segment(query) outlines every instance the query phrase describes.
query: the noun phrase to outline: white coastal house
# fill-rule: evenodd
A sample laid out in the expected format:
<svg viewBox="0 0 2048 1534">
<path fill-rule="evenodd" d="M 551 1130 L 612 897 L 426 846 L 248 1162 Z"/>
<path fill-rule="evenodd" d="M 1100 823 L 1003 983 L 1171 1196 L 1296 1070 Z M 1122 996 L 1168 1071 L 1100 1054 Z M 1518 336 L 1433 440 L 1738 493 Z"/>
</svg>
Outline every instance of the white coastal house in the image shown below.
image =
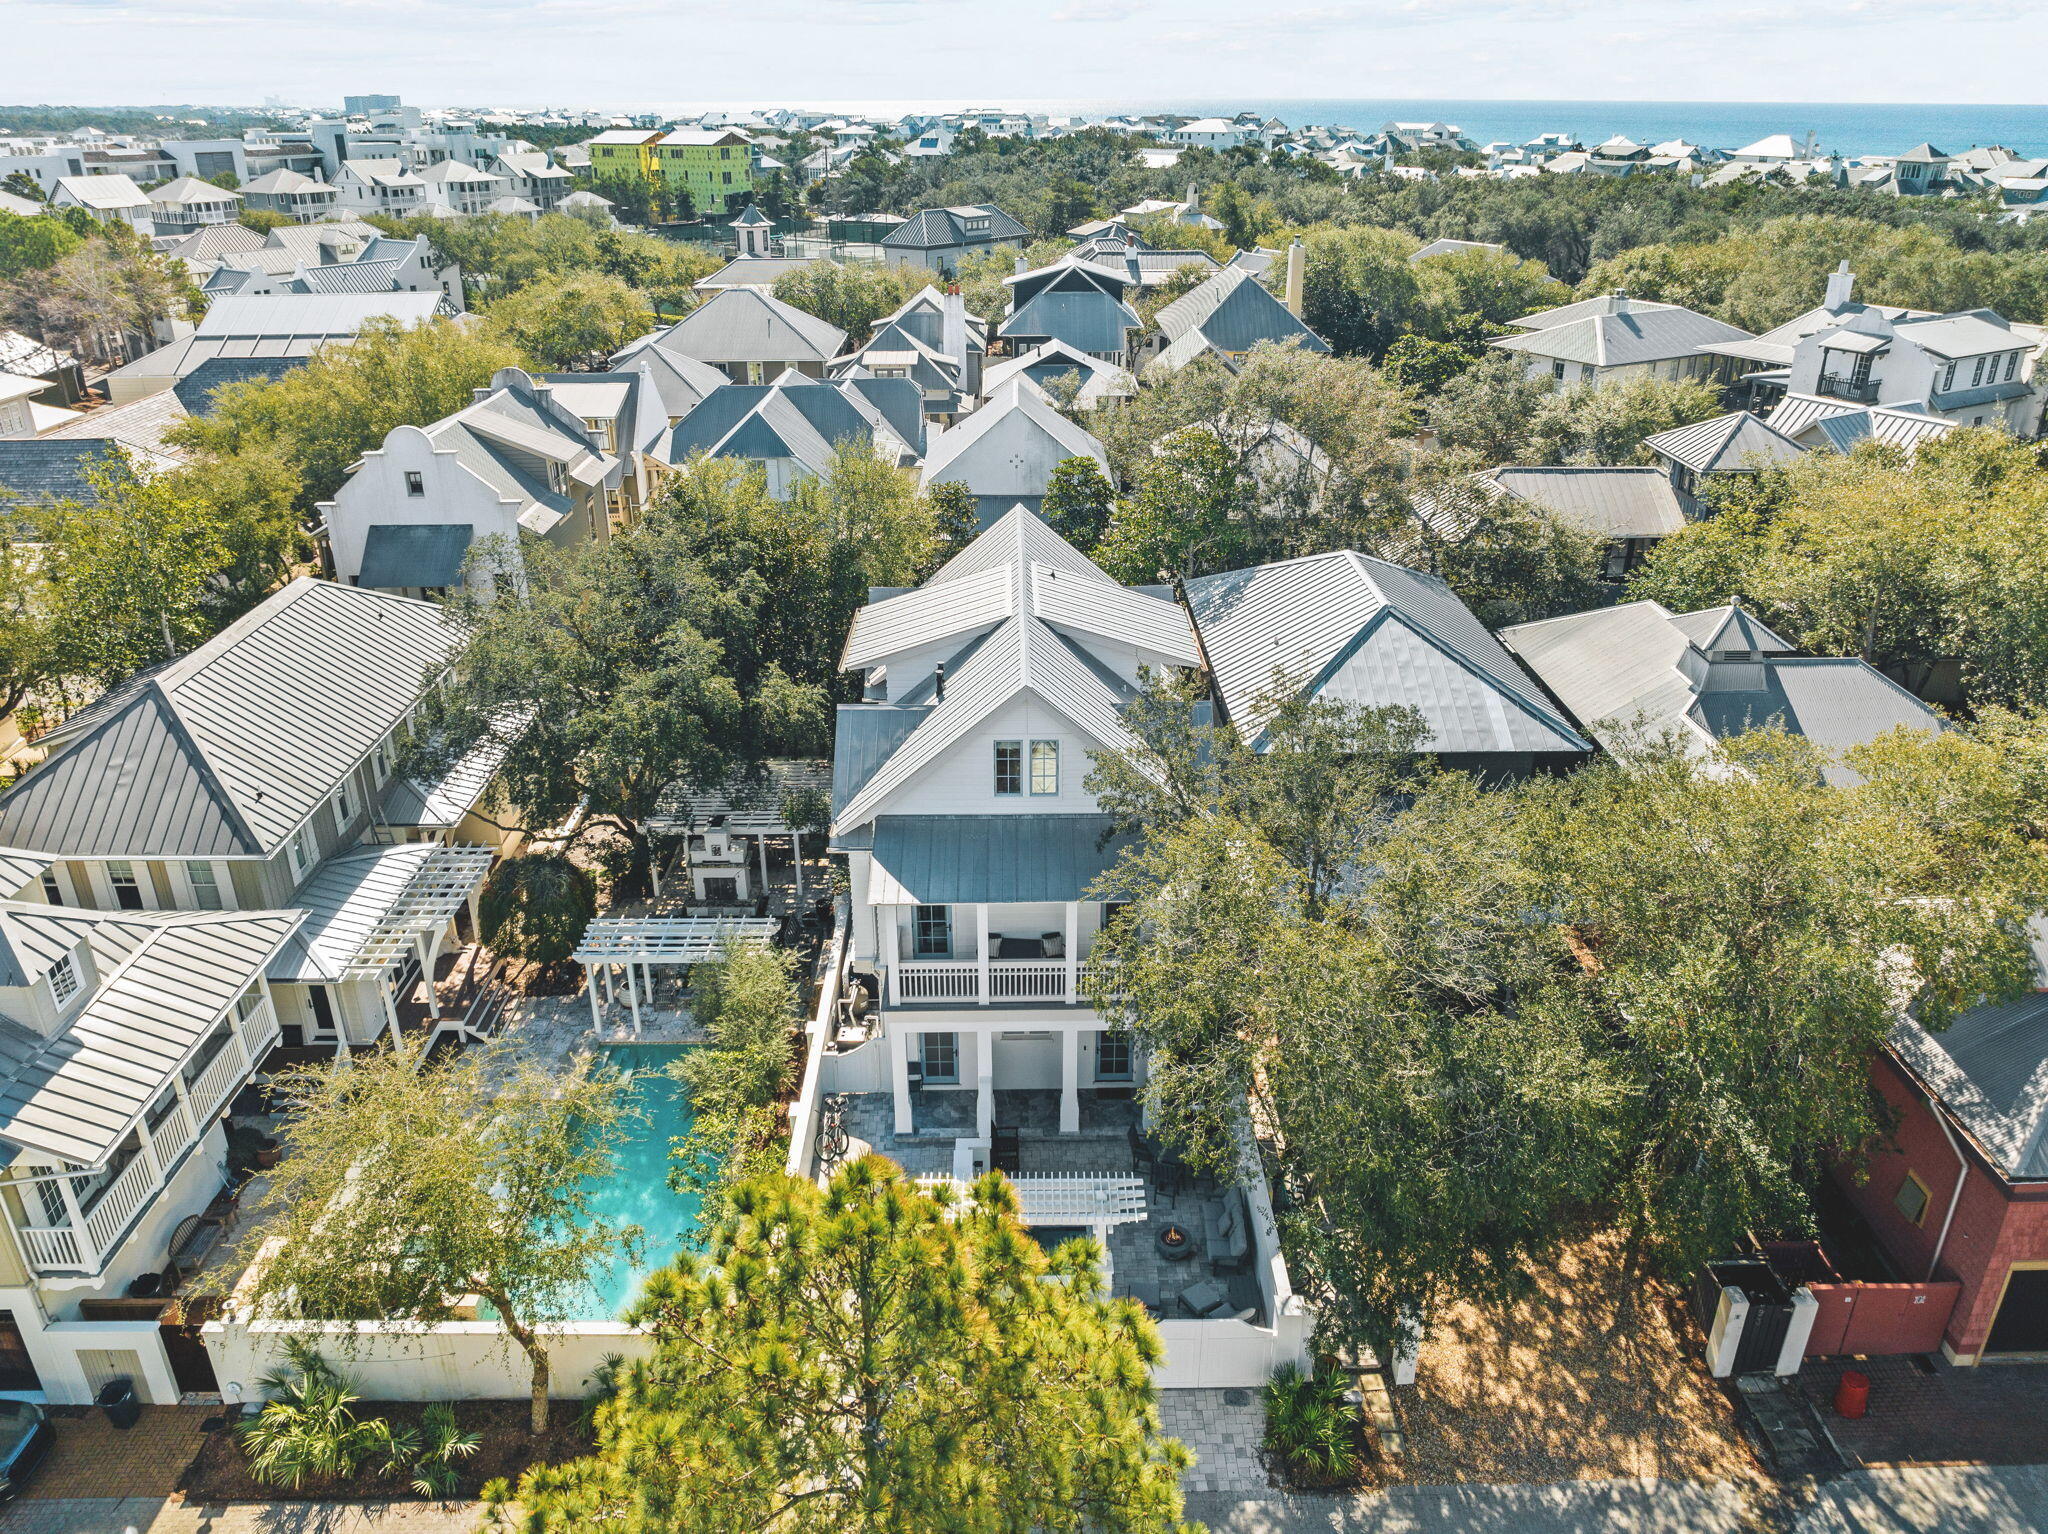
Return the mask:
<svg viewBox="0 0 2048 1534">
<path fill-rule="evenodd" d="M 486 590 L 500 576 L 516 578 L 522 532 L 563 545 L 608 538 L 636 514 L 620 455 L 620 414 L 636 387 L 632 375 L 618 379 L 619 400 L 595 401 L 610 375 L 571 375 L 570 399 L 601 411 L 586 419 L 556 394 L 553 383 L 509 367 L 498 371 L 470 406 L 428 426 L 396 426 L 355 464 L 333 500 L 319 506 L 335 577 L 350 585 L 415 596 L 438 596 L 467 584 Z M 666 430 L 665 418 L 647 423 L 654 431 Z"/>
<path fill-rule="evenodd" d="M 468 909 L 494 856 L 495 831 L 471 814 L 495 763 L 468 758 L 441 781 L 418 784 L 396 773 L 396 740 L 456 637 L 434 606 L 301 577 L 190 654 L 121 684 L 41 741 L 49 755 L 0 801 L 0 1119 L 0 1213 L 11 1230 L 0 1246 L 0 1335 L 0 1342 L 51 1402 L 86 1402 L 111 1378 L 129 1377 L 143 1401 L 174 1405 L 183 1391 L 213 1389 L 195 1338 L 175 1335 L 127 1295 L 132 1280 L 187 1277 L 220 1241 L 233 1205 L 222 1122 L 241 1088 L 282 1061 L 344 1052 L 398 1032 L 462 1031 L 467 1019 L 416 999 L 422 978 L 452 964 L 451 927 Z"/>
<path fill-rule="evenodd" d="M 851 885 L 850 963 L 880 998 L 862 1039 L 842 1041 L 818 1062 L 817 1087 L 854 1095 L 846 1120 L 852 1136 L 928 1182 L 966 1181 L 991 1166 L 1012 1176 L 1028 1224 L 1090 1231 L 1102 1240 L 1113 1292 L 1138 1297 L 1159 1315 L 1168 1354 L 1157 1375 L 1164 1386 L 1253 1386 L 1304 1351 L 1309 1321 L 1289 1281 L 1263 1179 L 1249 1162 L 1237 1185 L 1210 1195 L 1180 1184 L 1142 1132 L 1137 1097 L 1146 1075 L 1142 1050 L 1087 1000 L 1085 978 L 1099 933 L 1115 913 L 1090 888 L 1125 845 L 1085 785 L 1091 752 L 1134 744 L 1122 715 L 1142 689 L 1142 671 L 1197 667 L 1200 659 L 1186 614 L 1164 592 L 1119 586 L 1032 513 L 1015 507 L 918 588 L 882 596 L 855 616 L 841 664 L 867 677 L 867 701 L 839 708 L 833 778 L 833 844 L 847 855 Z M 1187 1245 L 1159 1245 L 1170 1224 Z"/>
<path fill-rule="evenodd" d="M 1754 340 L 1748 332 L 1677 305 L 1640 300 L 1619 291 L 1543 311 L 1509 322 L 1522 333 L 1499 338 L 1488 344 L 1523 358 L 1527 376 L 1568 384 L 1588 383 L 1599 386 L 1646 378 L 1707 382 L 1727 374 L 1730 366 L 1715 353 L 1727 343 Z"/>
</svg>

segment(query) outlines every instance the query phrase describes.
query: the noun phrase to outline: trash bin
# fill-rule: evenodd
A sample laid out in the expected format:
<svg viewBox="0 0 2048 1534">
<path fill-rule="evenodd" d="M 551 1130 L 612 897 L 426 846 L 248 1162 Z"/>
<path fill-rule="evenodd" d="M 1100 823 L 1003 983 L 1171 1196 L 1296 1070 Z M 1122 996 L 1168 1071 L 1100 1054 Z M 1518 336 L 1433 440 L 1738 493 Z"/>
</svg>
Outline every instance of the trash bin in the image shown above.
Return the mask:
<svg viewBox="0 0 2048 1534">
<path fill-rule="evenodd" d="M 108 1420 L 115 1429 L 125 1430 L 133 1427 L 140 1418 L 141 1406 L 136 1396 L 132 1380 L 122 1377 L 111 1380 L 103 1386 L 96 1397 L 96 1404 L 104 1409 Z"/>
<path fill-rule="evenodd" d="M 1839 1416 L 1851 1420 L 1862 1419 L 1866 1414 L 1870 1388 L 1869 1376 L 1859 1371 L 1847 1370 L 1841 1376 L 1833 1403 L 1834 1409 Z"/>
</svg>

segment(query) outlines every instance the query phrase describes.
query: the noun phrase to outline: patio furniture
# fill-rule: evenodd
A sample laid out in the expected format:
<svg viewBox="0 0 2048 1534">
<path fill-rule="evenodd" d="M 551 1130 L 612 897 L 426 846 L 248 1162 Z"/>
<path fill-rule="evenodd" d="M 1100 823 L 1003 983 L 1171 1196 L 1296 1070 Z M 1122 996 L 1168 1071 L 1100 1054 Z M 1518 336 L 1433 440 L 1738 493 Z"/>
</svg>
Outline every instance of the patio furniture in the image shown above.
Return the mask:
<svg viewBox="0 0 2048 1534">
<path fill-rule="evenodd" d="M 1190 1260 L 1200 1248 L 1193 1235 L 1178 1224 L 1168 1223 L 1160 1228 L 1155 1235 L 1155 1246 L 1161 1258 L 1169 1262 L 1179 1262 Z"/>
<path fill-rule="evenodd" d="M 1226 1191 L 1220 1204 L 1206 1204 L 1204 1210 L 1207 1229 L 1207 1243 L 1212 1270 L 1225 1273 L 1245 1271 L 1250 1266 L 1252 1251 L 1248 1205 L 1241 1189 L 1232 1188 Z"/>
<path fill-rule="evenodd" d="M 1042 941 L 1037 938 L 999 936 L 995 937 L 996 948 L 995 958 L 999 960 L 1036 960 L 1046 957 Z"/>
<path fill-rule="evenodd" d="M 1210 1318 L 1229 1308 L 1228 1292 L 1223 1285 L 1212 1279 L 1205 1279 L 1187 1287 L 1180 1296 L 1180 1305 L 1191 1315 L 1197 1318 Z"/>
<path fill-rule="evenodd" d="M 992 1129 L 990 1152 L 992 1168 L 1009 1176 L 1016 1176 L 1021 1174 L 1021 1147 L 1019 1130 L 1013 1126 L 997 1126 Z"/>
<path fill-rule="evenodd" d="M 1147 1180 L 1162 1195 L 1175 1195 L 1180 1191 L 1181 1179 L 1177 1166 L 1160 1158 L 1151 1144 L 1136 1128 L 1127 1128 L 1127 1140 L 1133 1160 L 1135 1174 Z"/>
<path fill-rule="evenodd" d="M 1137 1280 L 1128 1285 L 1130 1296 L 1146 1306 L 1147 1310 L 1156 1316 L 1162 1316 L 1173 1310 L 1179 1302 L 1179 1291 L 1173 1286 L 1150 1280 Z"/>
</svg>

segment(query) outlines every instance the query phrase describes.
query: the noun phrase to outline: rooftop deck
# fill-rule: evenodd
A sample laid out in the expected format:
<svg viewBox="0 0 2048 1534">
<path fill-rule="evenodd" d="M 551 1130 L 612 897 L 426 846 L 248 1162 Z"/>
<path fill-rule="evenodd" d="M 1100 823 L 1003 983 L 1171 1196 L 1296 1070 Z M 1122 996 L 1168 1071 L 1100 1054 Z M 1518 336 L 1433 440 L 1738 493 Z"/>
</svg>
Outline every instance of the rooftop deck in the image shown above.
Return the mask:
<svg viewBox="0 0 2048 1534">
<path fill-rule="evenodd" d="M 1212 1266 L 1212 1234 L 1223 1213 L 1227 1193 L 1212 1181 L 1175 1174 L 1170 1168 L 1140 1170 L 1130 1136 L 1140 1123 L 1138 1102 L 1085 1087 L 1080 1091 L 1081 1131 L 1067 1136 L 1057 1133 L 1059 1092 L 1052 1090 L 995 1090 L 995 1121 L 1019 1129 L 1019 1174 L 1024 1177 L 1143 1177 L 1147 1217 L 1112 1227 L 1105 1236 L 1112 1294 L 1140 1298 L 1157 1317 L 1187 1319 L 1196 1313 L 1181 1298 L 1193 1290 L 1198 1300 L 1220 1290 L 1229 1303 L 1218 1313 L 1268 1325 L 1263 1298 L 1250 1264 L 1238 1272 Z M 851 1094 L 846 1115 L 847 1132 L 916 1176 L 947 1176 L 953 1171 L 955 1139 L 975 1136 L 975 1091 L 925 1088 L 913 1096 L 914 1133 L 902 1137 L 893 1132 L 893 1102 L 887 1093 Z M 1170 1261 L 1158 1244 L 1158 1233 L 1171 1223 L 1191 1235 L 1194 1250 L 1186 1257 Z M 1087 1233 L 1080 1228 L 1034 1227 L 1042 1242 Z"/>
</svg>

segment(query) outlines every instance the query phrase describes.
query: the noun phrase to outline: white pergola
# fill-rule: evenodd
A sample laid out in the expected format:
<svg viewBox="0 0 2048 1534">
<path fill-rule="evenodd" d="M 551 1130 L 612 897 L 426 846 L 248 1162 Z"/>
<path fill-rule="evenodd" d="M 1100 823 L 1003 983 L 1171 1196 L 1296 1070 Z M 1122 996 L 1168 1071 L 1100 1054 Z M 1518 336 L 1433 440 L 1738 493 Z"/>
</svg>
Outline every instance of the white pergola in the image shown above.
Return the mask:
<svg viewBox="0 0 2048 1534">
<path fill-rule="evenodd" d="M 351 974 L 382 976 L 410 952 L 419 958 L 431 1017 L 437 1024 L 441 1018 L 433 972 L 442 936 L 458 911 L 468 907 L 476 931 L 476 897 L 497 856 L 489 847 L 443 846 L 433 849 L 363 942 L 349 966 Z M 399 1039 L 399 1019 L 390 985 L 379 986 L 393 1041 Z"/>
<path fill-rule="evenodd" d="M 591 920 L 571 958 L 584 965 L 594 1028 L 602 1028 L 599 987 L 601 977 L 606 1006 L 618 999 L 613 971 L 622 969 L 635 1035 L 641 1031 L 640 992 L 644 985 L 651 999 L 653 966 L 685 967 L 717 959 L 731 941 L 770 943 L 780 924 L 768 918 L 682 917 L 602 917 Z"/>
</svg>

